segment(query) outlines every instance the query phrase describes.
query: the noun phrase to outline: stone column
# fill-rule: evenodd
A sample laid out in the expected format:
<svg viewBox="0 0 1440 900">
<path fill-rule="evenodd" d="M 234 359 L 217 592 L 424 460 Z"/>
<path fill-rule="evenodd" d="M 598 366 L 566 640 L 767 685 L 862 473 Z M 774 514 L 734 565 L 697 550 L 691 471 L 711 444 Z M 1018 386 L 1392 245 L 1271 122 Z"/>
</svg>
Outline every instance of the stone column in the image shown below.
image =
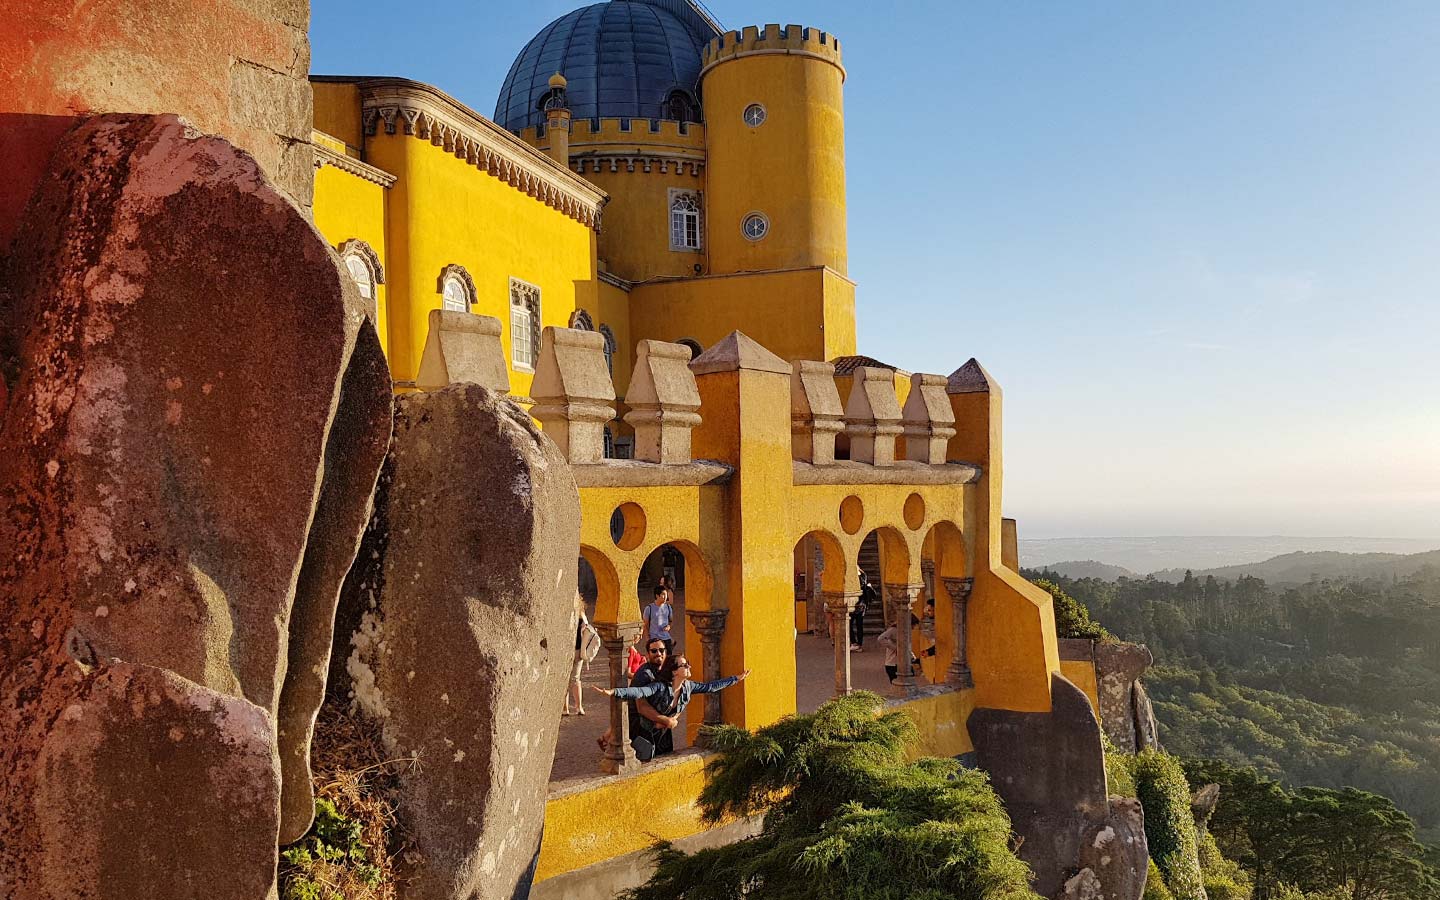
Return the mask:
<svg viewBox="0 0 1440 900">
<path fill-rule="evenodd" d="M 927 603 L 937 600 L 935 564 L 932 560 L 922 560 L 921 565 L 924 593 Z M 935 617 L 921 616 L 921 633 L 934 644 L 937 640 Z"/>
<path fill-rule="evenodd" d="M 717 681 L 721 676 L 720 643 L 728 614 L 728 609 L 704 610 L 687 609 L 686 613 L 700 638 L 703 656 L 703 681 Z M 707 726 L 719 726 L 722 722 L 722 693 L 705 695 L 703 724 Z M 697 740 L 697 747 L 709 747 L 709 739 L 703 730 Z"/>
<path fill-rule="evenodd" d="M 641 764 L 634 753 L 629 740 L 629 716 L 628 701 L 612 698 L 610 705 L 610 726 L 612 738 L 600 762 L 600 770 L 607 774 L 627 774 L 638 770 Z M 608 655 L 610 682 L 612 688 L 627 686 L 626 663 L 626 649 L 641 633 L 644 624 L 639 622 L 621 623 L 595 623 Z"/>
<path fill-rule="evenodd" d="M 896 584 L 886 583 L 884 587 L 891 618 L 897 629 L 897 675 L 895 683 L 905 694 L 912 694 L 916 687 L 915 673 L 912 664 L 913 657 L 911 615 L 916 601 L 924 589 L 924 584 Z"/>
<path fill-rule="evenodd" d="M 942 579 L 952 604 L 952 620 L 954 651 L 950 665 L 947 671 L 947 682 L 961 688 L 974 688 L 974 683 L 968 660 L 966 619 L 969 599 L 974 583 L 974 578 L 947 578 Z"/>
<path fill-rule="evenodd" d="M 826 609 L 831 614 L 840 633 L 833 641 L 834 657 L 835 696 L 845 696 L 852 692 L 850 648 L 848 629 L 848 618 L 859 600 L 860 593 L 838 592 L 823 592 Z"/>
</svg>

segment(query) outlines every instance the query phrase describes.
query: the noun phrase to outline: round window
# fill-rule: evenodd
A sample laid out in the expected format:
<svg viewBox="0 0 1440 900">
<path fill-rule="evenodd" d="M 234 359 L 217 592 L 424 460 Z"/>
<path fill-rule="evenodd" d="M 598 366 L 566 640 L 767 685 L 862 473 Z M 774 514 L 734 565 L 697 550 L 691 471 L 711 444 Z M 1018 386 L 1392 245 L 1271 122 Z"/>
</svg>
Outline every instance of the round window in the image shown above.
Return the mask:
<svg viewBox="0 0 1440 900">
<path fill-rule="evenodd" d="M 757 127 L 763 123 L 766 119 L 766 109 L 761 105 L 757 103 L 746 107 L 743 113 L 744 122 L 752 127 Z"/>
<path fill-rule="evenodd" d="M 764 214 L 756 212 L 746 216 L 742 223 L 742 231 L 747 240 L 757 241 L 765 237 L 769 229 L 769 223 L 767 218 Z"/>
</svg>

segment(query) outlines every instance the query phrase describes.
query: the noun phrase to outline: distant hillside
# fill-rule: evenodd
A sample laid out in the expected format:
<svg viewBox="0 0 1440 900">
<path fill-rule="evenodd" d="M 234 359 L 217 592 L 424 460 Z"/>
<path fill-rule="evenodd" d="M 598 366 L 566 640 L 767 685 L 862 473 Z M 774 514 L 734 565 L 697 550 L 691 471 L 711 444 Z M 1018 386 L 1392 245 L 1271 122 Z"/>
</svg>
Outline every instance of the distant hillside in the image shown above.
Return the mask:
<svg viewBox="0 0 1440 900">
<path fill-rule="evenodd" d="M 1042 571 L 1053 573 L 1072 579 L 1093 578 L 1109 581 L 1113 581 L 1121 577 L 1132 578 L 1142 577 L 1137 573 L 1123 566 L 1113 565 L 1093 560 L 1054 562 L 1040 567 Z"/>
<path fill-rule="evenodd" d="M 1315 578 L 1357 577 L 1366 578 L 1402 578 L 1415 574 L 1427 565 L 1440 568 L 1440 550 L 1411 554 L 1377 553 L 1345 553 L 1329 551 L 1288 553 L 1260 562 L 1192 571 L 1196 579 L 1211 576 L 1232 581 L 1243 576 L 1259 577 L 1272 584 L 1303 584 Z M 1183 579 L 1186 569 L 1172 568 L 1154 572 L 1154 578 L 1178 584 Z M 1102 569 L 1120 569 L 1097 563 L 1084 563 L 1076 565 L 1093 565 Z M 1094 575 L 1111 581 L 1118 576 Z M 1118 574 L 1127 574 L 1121 568 Z"/>
</svg>

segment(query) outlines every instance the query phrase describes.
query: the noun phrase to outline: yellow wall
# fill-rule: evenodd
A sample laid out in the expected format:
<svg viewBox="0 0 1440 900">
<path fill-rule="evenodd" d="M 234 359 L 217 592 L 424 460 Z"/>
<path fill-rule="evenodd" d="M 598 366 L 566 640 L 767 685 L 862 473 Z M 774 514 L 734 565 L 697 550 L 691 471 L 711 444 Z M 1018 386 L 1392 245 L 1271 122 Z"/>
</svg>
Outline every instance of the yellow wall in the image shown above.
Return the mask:
<svg viewBox="0 0 1440 900">
<path fill-rule="evenodd" d="M 361 113 L 362 103 L 359 89 L 354 83 L 313 81 L 311 85 L 314 99 L 314 128 L 338 139 L 351 148 L 361 148 L 364 143 Z"/>
<path fill-rule="evenodd" d="M 817 52 L 835 60 L 800 54 L 773 53 L 726 58 L 711 64 L 702 79 L 707 135 L 707 206 L 711 271 L 717 273 L 824 265 L 844 274 L 847 270 L 844 135 L 842 92 L 843 73 L 838 64 L 838 49 L 829 54 L 818 47 L 819 32 L 811 31 Z M 748 241 L 741 232 L 741 221 L 754 210 L 769 217 L 770 233 L 760 241 Z M 743 110 L 752 103 L 764 105 L 768 118 L 757 128 L 743 120 Z M 778 26 L 768 26 L 758 41 L 783 48 Z M 704 57 L 708 63 L 720 42 L 735 40 L 729 34 L 712 42 Z"/>
<path fill-rule="evenodd" d="M 391 320 L 389 350 L 392 373 L 397 381 L 414 380 L 425 341 L 428 311 L 442 307 L 439 276 L 448 264 L 464 265 L 474 280 L 477 296 L 470 312 L 500 318 L 506 362 L 512 361 L 509 292 L 511 276 L 538 286 L 541 291 L 541 325 L 566 326 L 575 308 L 596 309 L 595 233 L 585 225 L 545 205 L 430 142 L 398 132 L 390 136 L 381 131 L 367 141 L 367 160 L 399 177 L 390 192 L 389 243 L 391 257 L 389 285 Z M 511 365 L 511 393 L 527 397 L 534 373 L 515 370 Z"/>
<path fill-rule="evenodd" d="M 550 798 L 546 804 L 544 834 L 534 881 L 538 882 L 612 858 L 648 848 L 658 839 L 677 840 L 706 830 L 695 802 L 704 784 L 704 756 L 695 755 L 669 765 L 649 765 L 634 777 L 608 779 L 590 790 L 575 791 Z"/>
<path fill-rule="evenodd" d="M 1098 695 L 1098 685 L 1096 672 L 1093 662 L 1086 660 L 1060 660 L 1060 671 L 1063 676 L 1086 694 L 1095 712 L 1096 718 L 1100 719 L 1100 709 Z"/>
<path fill-rule="evenodd" d="M 369 244 L 381 261 L 387 283 L 376 286 L 378 316 L 377 329 L 382 346 L 388 348 L 388 287 L 391 271 L 387 255 L 386 190 L 383 186 L 327 165 L 316 170 L 314 186 L 314 218 L 316 226 L 332 246 L 337 247 L 346 240 L 359 239 Z M 343 150 L 343 146 L 336 147 L 337 142 L 325 141 L 334 149 Z"/>
<path fill-rule="evenodd" d="M 672 341 L 691 337 L 707 349 L 737 328 L 783 359 L 826 359 L 854 352 L 854 284 L 847 279 L 826 269 L 814 268 L 771 272 L 658 281 L 634 286 L 630 298 L 632 332 L 637 340 L 644 338 Z"/>
<path fill-rule="evenodd" d="M 597 328 L 604 324 L 610 328 L 615 337 L 617 347 L 613 362 L 612 380 L 618 397 L 623 398 L 631 378 L 637 341 L 632 339 L 630 323 L 630 304 L 628 292 L 607 282 L 599 281 L 595 306 L 588 309 Z"/>
<path fill-rule="evenodd" d="M 641 281 L 659 276 L 693 276 L 697 264 L 707 269 L 704 233 L 700 252 L 669 249 L 669 192 L 671 188 L 704 193 L 703 167 L 690 165 L 702 163 L 705 156 L 704 126 L 687 122 L 682 134 L 680 122 L 603 118 L 594 123 L 587 119 L 573 121 L 570 137 L 570 163 L 583 177 L 605 190 L 611 198 L 604 211 L 604 226 L 599 237 L 599 256 L 608 270 L 629 281 Z M 549 135 L 538 136 L 534 127 L 523 131 L 520 137 L 543 151 L 550 147 Z M 612 172 L 611 159 L 622 159 Z"/>
</svg>

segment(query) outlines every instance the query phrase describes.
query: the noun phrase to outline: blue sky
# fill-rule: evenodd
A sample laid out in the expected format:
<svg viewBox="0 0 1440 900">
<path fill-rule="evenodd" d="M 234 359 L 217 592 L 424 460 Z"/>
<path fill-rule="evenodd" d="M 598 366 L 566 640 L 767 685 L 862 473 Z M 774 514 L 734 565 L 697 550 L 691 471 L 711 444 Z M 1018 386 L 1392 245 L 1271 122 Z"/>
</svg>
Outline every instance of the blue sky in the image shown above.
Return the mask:
<svg viewBox="0 0 1440 900">
<path fill-rule="evenodd" d="M 1264 534 L 1435 537 L 1440 547 L 1440 114 L 1440 4 L 1426 2 L 1195 3 L 894 3 L 710 0 L 725 27 L 794 21 L 835 32 L 845 52 L 850 274 L 857 282 L 861 351 L 908 369 L 946 373 L 976 355 L 1005 388 L 1006 514 L 1019 518 L 1023 537 L 1168 534 Z M 489 116 L 510 61 L 536 30 L 581 3 L 313 1 L 311 34 L 314 72 L 401 75 L 433 83 Z"/>
</svg>

